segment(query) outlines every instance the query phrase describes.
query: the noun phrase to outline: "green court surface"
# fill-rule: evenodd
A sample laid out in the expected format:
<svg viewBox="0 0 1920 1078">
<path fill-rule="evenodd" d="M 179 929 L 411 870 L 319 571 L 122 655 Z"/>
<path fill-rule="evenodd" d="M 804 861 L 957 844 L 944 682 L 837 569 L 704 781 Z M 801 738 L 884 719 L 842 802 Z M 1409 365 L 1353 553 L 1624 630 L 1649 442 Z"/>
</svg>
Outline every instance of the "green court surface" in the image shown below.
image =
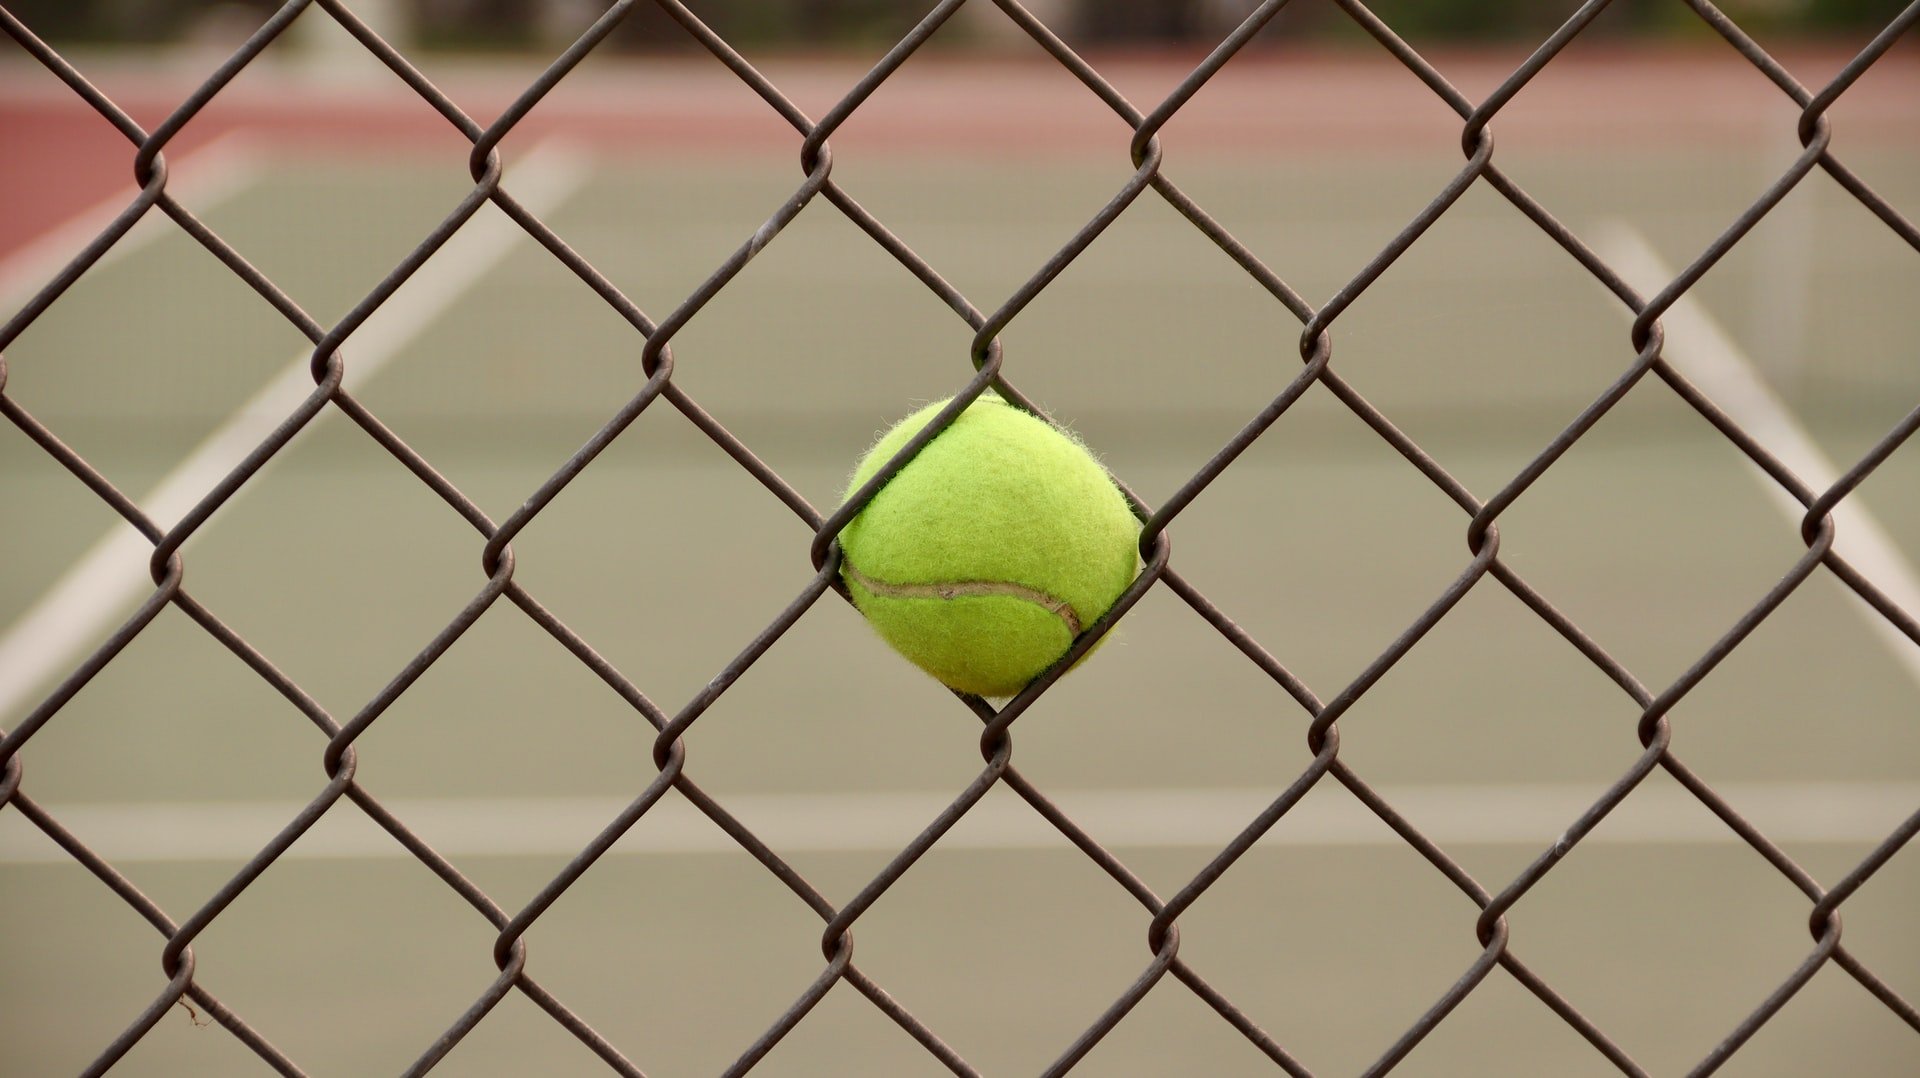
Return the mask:
<svg viewBox="0 0 1920 1078">
<path fill-rule="evenodd" d="M 1334 325 L 1335 368 L 1479 498 L 1489 498 L 1633 361 L 1623 308 L 1497 194 L 1477 186 Z M 169 609 L 27 744 L 23 788 L 183 920 L 325 785 L 322 734 L 184 615 Z M 1341 756 L 1491 891 L 1501 890 L 1636 760 L 1639 706 L 1490 576 L 1340 721 Z M 1651 377 L 1500 518 L 1501 557 L 1657 694 L 1701 657 L 1806 551 L 1791 521 L 1729 442 Z M 1326 701 L 1336 696 L 1468 566 L 1467 515 L 1323 389 L 1315 388 L 1171 525 L 1174 566 Z M 343 415 L 326 413 L 185 546 L 188 590 L 345 722 L 484 585 L 477 533 Z M 672 715 L 811 581 L 810 528 L 667 404 L 657 402 L 515 541 L 516 579 Z M 1654 1074 L 1694 1066 L 1810 953 L 1806 897 L 1661 773 L 1511 911 L 1513 950 Z M 1297 372 L 1299 323 L 1150 191 L 1004 331 L 1007 378 L 1076 429 L 1149 504 L 1164 501 Z M 501 601 L 358 741 L 359 777 L 510 912 L 522 906 L 653 776 L 653 729 L 514 606 Z M 1479 955 L 1473 902 L 1328 780 L 1181 918 L 1182 956 L 1316 1073 L 1358 1073 L 1415 1021 Z M 1166 588 L 1151 591 L 1103 649 L 1014 725 L 1014 764 L 1167 899 L 1308 765 L 1307 713 Z M 981 768 L 975 717 L 893 654 L 829 594 L 692 726 L 687 770 L 837 904 L 852 898 Z M 810 207 L 673 340 L 677 383 L 824 514 L 875 431 L 966 382 L 971 330 L 823 200 Z M 772 875 L 671 799 L 533 926 L 529 971 L 652 1075 L 718 1073 L 821 972 L 820 921 Z M 982 806 L 1001 822 L 941 843 L 856 923 L 858 965 L 986 1074 L 1038 1073 L 1149 965 L 1146 911 L 1001 789 Z M 395 844 L 329 818 L 195 942 L 199 980 L 313 1074 L 394 1073 L 420 1054 L 493 979 L 491 926 Z M 1829 886 L 1920 807 L 1919 656 L 1819 571 L 1673 711 L 1674 752 Z M 511 513 L 642 384 L 639 335 L 535 243 L 523 239 L 435 308 L 423 278 L 368 323 L 401 343 L 366 377 L 347 343 L 348 389 L 497 521 Z M 304 340 L 190 240 L 164 234 L 91 273 L 9 349 L 7 393 L 138 499 L 304 352 Z M 1818 173 L 1691 294 L 1830 459 L 1847 468 L 1920 400 L 1920 259 Z M 162 990 L 161 937 L 15 812 L 0 813 L 4 1071 L 74 1072 Z M 462 166 L 285 158 L 205 219 L 325 325 L 356 303 L 466 191 Z M 665 317 L 800 181 L 790 159 L 679 163 L 623 154 L 594 158 L 541 216 L 656 320 Z M 1119 164 L 847 161 L 835 178 L 983 310 L 992 311 L 1121 186 Z M 1324 302 L 1421 208 L 1459 163 L 1389 155 L 1322 162 L 1169 158 L 1167 172 L 1312 303 Z M 1788 162 L 1781 154 L 1594 154 L 1501 158 L 1507 171 L 1584 237 L 1640 234 L 1675 268 L 1701 250 Z M 1896 1075 L 1920 1072 L 1920 1036 L 1841 970 L 1825 967 L 1723 1073 Z M 18 623 L 115 523 L 109 510 L 11 425 L 0 428 L 0 503 L 9 507 L 0 632 Z M 1606 1074 L 1607 1060 L 1499 969 L 1408 1057 L 1404 1074 Z M 1170 977 L 1085 1062 L 1100 1075 L 1262 1073 L 1263 1056 Z M 767 1074 L 937 1074 L 939 1064 L 844 983 L 765 1060 Z M 1845 903 L 1846 947 L 1909 999 L 1920 998 L 1920 857 L 1906 849 Z M 597 1060 L 523 997 L 511 996 L 445 1062 L 451 1075 L 596 1074 Z M 1920 545 L 1920 451 L 1898 450 L 1852 498 L 1888 539 L 1862 566 L 1910 578 Z M 262 1073 L 238 1042 L 177 1008 L 126 1059 L 126 1074 Z M 1870 149 L 1847 158 L 1895 206 L 1920 207 L 1920 158 Z M 26 687 L 0 722 L 12 726 L 85 651 L 6 675 Z M 95 643 L 146 594 L 115 592 Z M 182 830 L 142 846 L 142 814 Z M 582 148 L 543 145 L 515 168 Z"/>
</svg>

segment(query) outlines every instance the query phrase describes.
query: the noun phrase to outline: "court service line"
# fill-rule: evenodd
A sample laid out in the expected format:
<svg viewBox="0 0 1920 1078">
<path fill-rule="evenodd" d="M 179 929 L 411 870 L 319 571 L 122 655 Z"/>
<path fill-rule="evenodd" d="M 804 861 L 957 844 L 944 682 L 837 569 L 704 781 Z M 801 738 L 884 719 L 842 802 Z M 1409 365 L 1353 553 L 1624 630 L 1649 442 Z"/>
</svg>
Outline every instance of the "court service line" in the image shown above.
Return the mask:
<svg viewBox="0 0 1920 1078">
<path fill-rule="evenodd" d="M 102 803 L 49 806 L 60 822 L 112 863 L 240 861 L 257 852 L 304 806 L 291 802 Z M 619 798 L 389 799 L 385 805 L 447 857 L 572 856 L 626 806 Z M 928 791 L 734 796 L 723 799 L 727 809 L 778 852 L 882 853 L 900 850 L 948 804 L 949 793 Z M 1381 791 L 1400 812 L 1440 845 L 1513 845 L 1545 849 L 1596 798 L 1598 786 L 1577 783 L 1405 786 Z M 1269 804 L 1276 791 L 1244 788 L 1156 789 L 1053 790 L 1054 801 L 1101 842 L 1118 848 L 1221 848 Z M 1920 804 L 1920 782 L 1731 783 L 1716 789 L 1775 842 L 1868 844 L 1880 841 Z M 1651 783 L 1631 794 L 1586 840 L 1595 844 L 1636 846 L 1731 845 L 1741 841 L 1733 831 L 1677 785 Z M 1364 847 L 1401 845 L 1404 841 L 1353 797 L 1329 788 L 1298 803 L 1262 841 L 1278 847 Z M 1069 850 L 1068 842 L 1017 796 L 998 790 L 974 808 L 939 843 L 946 850 Z M 736 854 L 741 847 L 689 803 L 672 796 L 653 807 L 612 850 L 620 855 Z M 287 852 L 287 858 L 315 860 L 395 860 L 412 855 L 356 808 L 343 801 Z M 0 814 L 0 865 L 70 863 L 70 856 L 17 814 Z"/>
<path fill-rule="evenodd" d="M 121 191 L 104 199 L 0 258 L 0 317 L 9 317 L 49 281 L 133 201 L 134 196 Z M 251 135 L 241 129 L 226 132 L 191 153 L 170 160 L 169 190 L 198 217 L 254 185 L 266 169 L 266 157 Z M 122 259 L 164 237 L 184 234 L 162 210 L 151 209 L 95 263 L 94 269 Z"/>
<path fill-rule="evenodd" d="M 128 524 L 119 523 L 106 533 L 0 637 L 0 723 L 14 721 L 53 677 L 72 667 L 152 585 L 147 569 L 153 546 Z M 501 212 L 485 206 L 393 295 L 344 345 L 349 376 L 359 383 L 378 372 L 514 251 L 526 234 Z M 179 520 L 313 390 L 310 352 L 302 351 L 138 502 L 149 516 L 166 527 Z M 591 172 L 591 158 L 575 147 L 551 141 L 536 147 L 511 169 L 506 181 L 515 198 L 534 214 L 548 214 L 584 185 Z"/>
<path fill-rule="evenodd" d="M 1753 436 L 1802 481 L 1817 492 L 1829 488 L 1842 473 L 1718 323 L 1691 296 L 1682 296 L 1661 319 L 1666 331 L 1665 358 Z M 1920 574 L 1855 491 L 1834 507 L 1831 514 L 1836 527 L 1835 549 L 1901 609 L 1920 617 Z M 1651 294 L 1676 276 L 1642 234 L 1621 222 L 1608 222 L 1596 231 L 1595 251 L 1629 282 Z M 1920 684 L 1920 646 L 1845 586 L 1837 584 L 1913 680 Z M 1749 463 L 1750 469 L 1777 507 L 1797 526 L 1806 508 L 1762 471 Z"/>
</svg>

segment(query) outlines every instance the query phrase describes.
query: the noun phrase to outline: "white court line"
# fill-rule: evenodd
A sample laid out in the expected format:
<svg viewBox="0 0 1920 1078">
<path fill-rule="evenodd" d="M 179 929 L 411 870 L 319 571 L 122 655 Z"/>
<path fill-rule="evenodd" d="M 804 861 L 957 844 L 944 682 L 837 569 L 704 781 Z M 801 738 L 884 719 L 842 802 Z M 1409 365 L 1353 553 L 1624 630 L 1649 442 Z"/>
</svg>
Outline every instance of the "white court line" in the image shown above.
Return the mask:
<svg viewBox="0 0 1920 1078">
<path fill-rule="evenodd" d="M 83 804 L 52 806 L 57 819 L 92 849 L 114 863 L 240 861 L 254 854 L 304 806 L 291 802 Z M 393 799 L 385 804 L 423 838 L 448 857 L 571 856 L 626 806 L 619 798 Z M 949 803 L 945 792 L 738 796 L 724 800 L 729 810 L 778 852 L 896 852 Z M 1382 791 L 1398 809 L 1440 845 L 1520 845 L 1547 848 L 1598 795 L 1594 785 L 1560 784 L 1409 786 Z M 1124 848 L 1220 848 L 1271 802 L 1272 789 L 1056 790 L 1055 801 L 1103 844 Z M 1920 804 L 1920 783 L 1728 783 L 1717 788 L 1769 837 L 1780 843 L 1870 843 L 1880 841 Z M 1613 845 L 1729 845 L 1741 840 L 1687 792 L 1674 785 L 1649 785 L 1634 792 L 1585 841 Z M 1343 791 L 1304 798 L 1262 841 L 1282 847 L 1399 846 L 1405 841 Z M 939 843 L 946 850 L 1070 849 L 1068 842 L 1015 795 L 995 793 L 976 806 Z M 613 849 L 616 854 L 684 855 L 738 852 L 737 844 L 689 803 L 670 795 L 643 817 Z M 392 860 L 412 855 L 351 804 L 340 804 L 288 850 L 290 859 Z M 17 813 L 0 814 L 0 864 L 63 863 L 72 858 Z"/>
<path fill-rule="evenodd" d="M 152 585 L 146 566 L 154 548 L 132 526 L 121 522 L 108 531 L 0 637 L 0 720 L 11 725 L 53 677 L 71 668 Z M 344 345 L 349 374 L 357 380 L 372 377 L 512 252 L 525 233 L 501 212 L 485 206 L 393 295 Z M 276 427 L 315 388 L 310 373 L 311 352 L 303 350 L 144 496 L 135 500 L 163 528 L 176 522 Z M 583 185 L 590 173 L 590 158 L 572 147 L 544 142 L 513 168 L 507 179 L 515 198 L 536 215 L 550 212 Z"/>
<path fill-rule="evenodd" d="M 111 195 L 0 259 L 0 318 L 10 318 L 135 199 L 124 192 Z M 251 186 L 265 169 L 266 157 L 247 134 L 239 130 L 227 132 L 188 155 L 169 161 L 169 191 L 198 216 Z M 161 209 L 152 208 L 102 256 L 92 269 L 117 261 L 167 235 L 185 235 Z"/>
<path fill-rule="evenodd" d="M 1660 319 L 1667 333 L 1663 357 L 1752 435 L 1805 484 L 1816 491 L 1828 489 L 1841 473 L 1725 332 L 1694 299 L 1683 295 Z M 1920 574 L 1855 491 L 1834 507 L 1831 515 L 1837 529 L 1834 549 L 1902 610 L 1920 617 Z M 1596 231 L 1595 251 L 1625 279 L 1650 296 L 1676 276 L 1642 235 L 1626 224 L 1609 222 Z M 1915 683 L 1920 683 L 1920 647 L 1853 592 L 1835 580 Z M 1748 463 L 1764 490 L 1797 527 L 1806 509 L 1762 470 Z"/>
</svg>

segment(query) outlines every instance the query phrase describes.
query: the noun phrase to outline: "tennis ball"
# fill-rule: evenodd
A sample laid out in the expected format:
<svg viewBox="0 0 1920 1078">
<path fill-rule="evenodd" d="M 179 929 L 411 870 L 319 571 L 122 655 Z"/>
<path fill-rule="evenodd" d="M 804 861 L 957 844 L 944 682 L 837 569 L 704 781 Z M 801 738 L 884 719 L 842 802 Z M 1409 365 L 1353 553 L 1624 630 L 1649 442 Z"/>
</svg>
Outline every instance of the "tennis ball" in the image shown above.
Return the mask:
<svg viewBox="0 0 1920 1078">
<path fill-rule="evenodd" d="M 840 533 L 843 578 L 858 609 L 893 648 L 950 688 L 983 696 L 1011 696 L 1060 658 L 1079 634 L 1108 610 L 1136 577 L 1139 524 L 1105 470 L 1080 443 L 1030 414 L 988 396 L 969 406 L 880 490 Z M 945 406 L 945 400 L 921 408 L 884 434 L 857 465 L 846 492 L 849 498 Z"/>
</svg>

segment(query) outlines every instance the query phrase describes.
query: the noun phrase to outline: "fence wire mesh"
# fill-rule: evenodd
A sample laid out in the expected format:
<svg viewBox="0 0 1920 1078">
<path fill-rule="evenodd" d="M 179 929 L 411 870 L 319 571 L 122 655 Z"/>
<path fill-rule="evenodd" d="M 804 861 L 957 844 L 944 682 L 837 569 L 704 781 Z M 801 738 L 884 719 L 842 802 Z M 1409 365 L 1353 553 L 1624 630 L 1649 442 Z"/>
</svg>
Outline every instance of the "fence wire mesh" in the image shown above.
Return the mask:
<svg viewBox="0 0 1920 1078">
<path fill-rule="evenodd" d="M 615 3 L 490 124 L 472 118 L 339 0 L 296 0 L 285 5 L 152 130 L 145 129 L 3 6 L 0 27 L 128 140 L 141 192 L 0 330 L 0 353 L 67 293 L 144 216 L 165 214 L 312 342 L 312 393 L 172 527 L 164 527 L 5 391 L 6 365 L 0 354 L 0 412 L 152 544 L 152 591 L 137 611 L 0 740 L 0 803 L 27 818 L 164 937 L 165 984 L 85 1071 L 108 1071 L 173 1007 L 189 1001 L 281 1074 L 304 1072 L 196 974 L 194 943 L 282 854 L 328 813 L 364 812 L 495 928 L 498 976 L 405 1072 L 430 1071 L 511 992 L 524 995 L 619 1074 L 641 1075 L 647 1047 L 612 1043 L 528 972 L 527 931 L 672 789 L 689 799 L 821 920 L 821 970 L 782 1016 L 742 1049 L 727 1074 L 751 1070 L 837 985 L 845 982 L 955 1074 L 979 1073 L 959 1052 L 854 962 L 854 930 L 864 914 L 997 785 L 1013 791 L 1147 912 L 1146 956 L 1136 980 L 1044 1070 L 1067 1073 L 1170 976 L 1286 1073 L 1309 1074 L 1304 1064 L 1180 953 L 1180 918 L 1320 782 L 1342 785 L 1476 906 L 1477 958 L 1366 1070 L 1389 1072 L 1498 969 L 1524 987 L 1621 1073 L 1648 1073 L 1617 1041 L 1526 962 L 1510 936 L 1507 914 L 1655 770 L 1666 771 L 1798 890 L 1810 905 L 1807 954 L 1691 1071 L 1705 1075 L 1727 1062 L 1824 966 L 1840 968 L 1918 1034 L 1920 1011 L 1841 942 L 1841 907 L 1920 830 L 1917 810 L 1839 879 L 1818 881 L 1684 762 L 1671 745 L 1670 711 L 1812 576 L 1825 570 L 1907 639 L 1920 645 L 1920 624 L 1835 551 L 1834 509 L 1920 427 L 1916 406 L 1825 490 L 1809 485 L 1664 358 L 1662 317 L 1809 174 L 1821 169 L 1917 254 L 1920 230 L 1834 155 L 1828 110 L 1920 20 L 1920 3 L 1907 5 L 1825 86 L 1807 87 L 1710 2 L 1685 0 L 1693 14 L 1799 107 L 1797 158 L 1669 283 L 1645 297 L 1495 163 L 1492 124 L 1503 108 L 1609 5 L 1589 0 L 1483 100 L 1471 100 L 1359 0 L 1337 0 L 1343 13 L 1459 116 L 1463 166 L 1328 302 L 1314 307 L 1185 192 L 1164 167 L 1159 131 L 1282 9 L 1286 0 L 1262 3 L 1159 103 L 1137 108 L 1044 22 L 1013 0 L 994 0 L 998 10 L 1130 127 L 1131 178 L 999 307 L 985 312 L 835 182 L 830 138 L 962 5 L 941 2 L 819 119 L 806 114 L 683 3 L 656 4 L 797 133 L 802 180 L 762 227 L 664 317 L 650 316 L 515 197 L 500 142 L 630 14 L 638 0 Z M 999 336 L 1100 234 L 1147 192 L 1165 201 L 1299 323 L 1300 371 L 1158 507 L 1127 493 L 1141 521 L 1142 572 L 1116 606 L 1078 639 L 1068 656 L 1003 707 L 960 694 L 982 724 L 979 775 L 849 901 L 836 905 L 695 781 L 684 736 L 718 698 L 816 603 L 844 598 L 836 536 L 883 480 L 987 390 L 1044 416 L 1002 373 Z M 470 141 L 472 188 L 458 206 L 336 324 L 322 324 L 170 194 L 165 149 L 297 18 L 332 19 Z M 824 515 L 674 381 L 673 338 L 812 202 L 831 204 L 971 328 L 973 370 L 942 415 L 845 506 Z M 1689 406 L 1802 507 L 1805 554 L 1670 685 L 1645 684 L 1500 557 L 1500 516 L 1649 374 Z M 1497 492 L 1476 495 L 1343 379 L 1334 364 L 1334 325 L 1476 183 L 1496 191 L 1632 312 L 1633 363 Z M 200 906 L 181 916 L 163 909 L 28 793 L 23 748 L 168 605 L 180 609 L 322 733 L 327 780 L 301 811 Z M 490 201 L 633 327 L 647 381 L 514 514 L 496 521 L 342 386 L 358 329 Z M 184 587 L 183 545 L 307 425 L 330 408 L 347 417 L 473 527 L 480 539 L 485 584 L 359 712 L 340 720 Z M 356 779 L 357 741 L 482 615 L 504 598 L 560 643 L 658 731 L 652 758 L 659 774 L 522 909 L 502 907 Z M 1401 813 L 1340 755 L 1339 719 L 1486 578 L 1514 595 L 1639 708 L 1637 759 L 1512 880 L 1483 884 Z M 516 579 L 513 540 L 616 439 L 660 403 L 683 414 L 812 530 L 813 579 L 770 624 L 740 633 L 746 646 L 677 712 L 661 707 Z M 1329 391 L 1462 512 L 1469 556 L 1451 584 L 1348 685 L 1308 686 L 1177 570 L 1168 530 L 1184 509 L 1316 384 Z M 1013 763 L 1012 724 L 1152 588 L 1177 595 L 1304 712 L 1311 762 L 1179 891 L 1159 895 Z"/>
</svg>

